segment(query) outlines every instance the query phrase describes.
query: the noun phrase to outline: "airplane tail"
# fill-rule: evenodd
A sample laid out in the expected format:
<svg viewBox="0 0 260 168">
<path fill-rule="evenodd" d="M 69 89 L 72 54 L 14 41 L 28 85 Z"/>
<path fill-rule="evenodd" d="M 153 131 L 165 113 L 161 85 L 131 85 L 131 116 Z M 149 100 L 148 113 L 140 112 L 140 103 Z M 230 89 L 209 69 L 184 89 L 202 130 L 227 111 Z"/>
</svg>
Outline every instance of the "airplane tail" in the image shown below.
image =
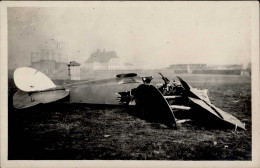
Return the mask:
<svg viewBox="0 0 260 168">
<path fill-rule="evenodd" d="M 43 104 L 48 103 L 59 100 L 68 96 L 69 95 L 69 91 L 65 90 L 64 88 L 58 87 L 53 83 L 53 81 L 44 74 L 41 72 L 35 69 L 27 67 L 22 67 L 17 69 L 16 69 L 14 73 L 14 82 L 18 89 L 19 87 L 19 91 L 16 92 L 13 97 L 13 106 L 18 109 L 21 109 L 37 105 L 38 104 L 45 103 Z"/>
<path fill-rule="evenodd" d="M 51 79 L 41 72 L 35 69 L 27 67 L 23 67 L 16 69 L 14 72 L 14 81 L 16 86 L 21 90 L 27 92 L 40 91 L 52 88 L 55 88 L 56 86 L 52 81 Z"/>
</svg>

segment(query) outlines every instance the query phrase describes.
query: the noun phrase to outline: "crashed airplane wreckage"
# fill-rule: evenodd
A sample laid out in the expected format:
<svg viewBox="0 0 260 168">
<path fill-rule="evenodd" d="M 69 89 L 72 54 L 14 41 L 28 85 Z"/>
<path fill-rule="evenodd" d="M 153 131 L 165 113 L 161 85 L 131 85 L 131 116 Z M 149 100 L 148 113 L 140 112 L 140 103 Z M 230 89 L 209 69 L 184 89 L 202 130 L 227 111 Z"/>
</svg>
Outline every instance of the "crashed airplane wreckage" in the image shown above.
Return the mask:
<svg viewBox="0 0 260 168">
<path fill-rule="evenodd" d="M 179 77 L 177 77 L 180 82 L 171 81 L 160 73 L 164 83 L 155 86 L 151 83 L 152 77 L 141 77 L 134 73 L 120 74 L 113 78 L 90 81 L 82 81 L 74 83 L 65 84 L 61 86 L 57 86 L 45 75 L 39 71 L 32 68 L 24 67 L 15 70 L 14 75 L 14 81 L 19 90 L 13 95 L 13 106 L 17 109 L 23 109 L 42 104 L 50 103 L 67 98 L 70 103 L 106 104 L 111 105 L 120 105 L 135 106 L 143 117 L 166 125 L 170 127 L 178 125 L 176 123 L 183 121 L 178 112 L 185 113 L 184 111 L 188 112 L 186 118 L 206 125 L 212 125 L 212 124 L 223 127 L 238 128 L 245 129 L 245 124 L 240 121 L 235 117 L 228 113 L 223 111 L 215 106 L 211 103 L 207 94 L 207 90 L 202 90 L 191 87 L 191 86 Z"/>
</svg>

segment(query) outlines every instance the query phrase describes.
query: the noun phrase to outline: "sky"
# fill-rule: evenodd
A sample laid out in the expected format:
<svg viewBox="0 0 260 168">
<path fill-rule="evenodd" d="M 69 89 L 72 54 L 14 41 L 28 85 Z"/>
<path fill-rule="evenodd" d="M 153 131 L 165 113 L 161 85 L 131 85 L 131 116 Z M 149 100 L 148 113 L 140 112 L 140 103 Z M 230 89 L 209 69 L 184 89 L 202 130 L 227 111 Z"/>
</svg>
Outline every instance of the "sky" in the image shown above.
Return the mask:
<svg viewBox="0 0 260 168">
<path fill-rule="evenodd" d="M 188 63 L 223 64 L 243 64 L 247 65 L 250 60 L 251 50 L 251 22 L 250 7 L 238 2 L 229 4 L 214 2 L 205 4 L 201 3 L 176 3 L 172 2 L 164 3 L 129 3 L 115 2 L 108 5 L 103 5 L 100 3 L 88 3 L 88 5 L 81 7 L 9 7 L 7 11 L 8 16 L 8 52 L 9 68 L 13 69 L 18 67 L 30 65 L 30 53 L 41 51 L 41 49 L 53 49 L 60 52 L 70 61 L 74 60 L 81 63 L 88 59 L 90 55 L 98 49 L 109 51 L 116 51 L 119 57 L 141 68 L 165 68 L 171 64 Z M 62 44 L 62 48 L 57 49 L 57 44 Z"/>
</svg>

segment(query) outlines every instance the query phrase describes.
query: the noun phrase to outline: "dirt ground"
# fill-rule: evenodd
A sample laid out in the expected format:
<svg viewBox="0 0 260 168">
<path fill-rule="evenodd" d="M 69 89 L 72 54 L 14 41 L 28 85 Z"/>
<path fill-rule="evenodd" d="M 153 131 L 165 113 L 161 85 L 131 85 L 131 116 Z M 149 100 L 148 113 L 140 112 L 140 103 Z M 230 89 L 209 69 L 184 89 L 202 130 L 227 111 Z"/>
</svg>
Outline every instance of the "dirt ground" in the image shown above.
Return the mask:
<svg viewBox="0 0 260 168">
<path fill-rule="evenodd" d="M 209 92 L 209 97 L 213 104 L 236 117 L 246 124 L 246 130 L 237 130 L 237 133 L 232 129 L 215 129 L 197 125 L 190 123 L 179 124 L 177 129 L 171 129 L 162 124 L 153 123 L 137 117 L 131 108 L 108 106 L 100 106 L 81 104 L 55 103 L 43 105 L 26 110 L 17 110 L 12 107 L 12 97 L 16 90 L 12 79 L 9 79 L 8 120 L 8 159 L 13 160 L 72 160 L 76 159 L 81 160 L 251 160 L 252 157 L 251 148 L 252 133 L 251 128 L 251 77 L 220 75 L 179 75 L 194 87 L 201 88 L 208 88 Z M 155 77 L 154 82 L 157 83 L 159 78 Z"/>
</svg>

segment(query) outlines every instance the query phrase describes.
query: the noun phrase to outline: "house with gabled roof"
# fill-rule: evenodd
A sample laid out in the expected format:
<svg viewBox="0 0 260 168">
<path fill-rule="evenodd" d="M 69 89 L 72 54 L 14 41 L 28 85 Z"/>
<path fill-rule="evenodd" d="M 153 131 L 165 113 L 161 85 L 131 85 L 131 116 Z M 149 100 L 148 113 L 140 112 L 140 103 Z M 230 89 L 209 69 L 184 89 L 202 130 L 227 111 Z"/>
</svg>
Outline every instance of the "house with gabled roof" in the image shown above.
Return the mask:
<svg viewBox="0 0 260 168">
<path fill-rule="evenodd" d="M 115 51 L 104 51 L 106 50 L 100 51 L 98 48 L 97 51 L 91 54 L 90 56 L 84 63 L 81 67 L 81 69 L 86 70 L 123 70 L 127 69 L 128 66 L 126 66 L 125 62 L 119 57 Z"/>
</svg>

